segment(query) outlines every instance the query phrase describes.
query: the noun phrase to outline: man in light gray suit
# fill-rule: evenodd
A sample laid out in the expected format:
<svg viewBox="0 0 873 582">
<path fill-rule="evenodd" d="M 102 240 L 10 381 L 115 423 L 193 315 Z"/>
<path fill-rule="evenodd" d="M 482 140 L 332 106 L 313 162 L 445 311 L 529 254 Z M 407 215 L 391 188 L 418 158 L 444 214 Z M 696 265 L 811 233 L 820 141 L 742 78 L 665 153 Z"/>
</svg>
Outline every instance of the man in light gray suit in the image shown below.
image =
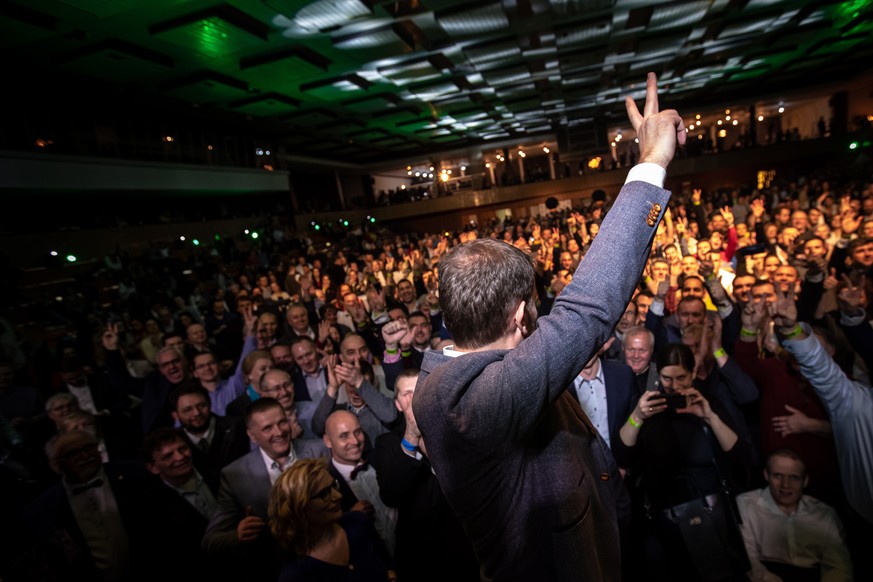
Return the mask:
<svg viewBox="0 0 873 582">
<path fill-rule="evenodd" d="M 249 405 L 245 417 L 248 437 L 258 447 L 222 469 L 218 496 L 219 512 L 211 519 L 204 536 L 202 545 L 205 551 L 216 559 L 227 560 L 227 568 L 238 568 L 237 575 L 250 580 L 276 579 L 278 575 L 276 548 L 266 524 L 270 491 L 278 476 L 299 458 L 314 458 L 327 456 L 327 448 L 319 441 L 304 441 L 299 451 L 291 438 L 290 423 L 284 410 L 276 399 L 263 397 Z"/>
<path fill-rule="evenodd" d="M 640 164 L 634 167 L 571 283 L 557 297 L 549 315 L 537 322 L 533 260 L 514 246 L 484 238 L 457 247 L 440 260 L 439 296 L 445 324 L 453 336 L 456 345 L 424 355 L 420 380 L 413 401 L 414 414 L 436 476 L 449 503 L 459 517 L 479 559 L 483 580 L 621 580 L 618 515 L 630 509 L 615 464 L 580 406 L 566 390 L 598 348 L 606 341 L 621 317 L 642 272 L 656 228 L 671 194 L 661 188 L 677 143 L 684 143 L 685 130 L 676 111 L 659 112 L 655 74 L 649 74 L 643 115 L 629 97 L 626 108 L 640 142 Z"/>
</svg>

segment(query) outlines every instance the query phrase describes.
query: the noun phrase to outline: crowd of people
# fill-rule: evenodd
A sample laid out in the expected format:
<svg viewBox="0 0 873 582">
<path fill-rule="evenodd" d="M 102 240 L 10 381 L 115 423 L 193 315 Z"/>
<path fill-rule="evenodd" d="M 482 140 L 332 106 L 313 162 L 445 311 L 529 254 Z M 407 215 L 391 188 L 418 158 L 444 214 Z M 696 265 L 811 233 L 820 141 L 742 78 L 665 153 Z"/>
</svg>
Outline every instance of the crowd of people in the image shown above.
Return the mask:
<svg viewBox="0 0 873 582">
<path fill-rule="evenodd" d="M 652 251 L 639 257 L 610 255 L 610 244 L 633 233 L 619 230 L 627 203 L 600 201 L 527 219 L 506 218 L 453 233 L 421 234 L 362 229 L 332 240 L 314 241 L 288 231 L 244 252 L 226 244 L 144 259 L 111 253 L 103 271 L 118 279 L 117 295 L 107 307 L 82 288 L 46 309 L 52 318 L 39 341 L 22 339 L 5 319 L 0 378 L 4 578 L 19 579 L 118 580 L 220 578 L 254 580 L 434 580 L 523 579 L 539 573 L 557 581 L 583 570 L 606 580 L 620 563 L 625 579 L 730 580 L 849 580 L 873 573 L 866 544 L 873 534 L 873 337 L 868 299 L 873 290 L 873 178 L 807 177 L 796 181 L 660 198 L 638 186 L 651 208 L 635 228 Z M 719 517 L 728 558 L 679 524 L 677 516 L 695 502 Z M 567 323 L 570 311 L 608 321 L 605 307 L 622 314 L 615 328 L 597 337 Z M 557 515 L 537 515 L 534 508 L 560 488 L 592 494 L 560 500 Z M 483 301 L 499 282 L 530 298 L 507 307 Z M 638 263 L 643 277 L 624 283 L 612 278 L 618 261 Z M 516 262 L 521 275 L 494 274 L 501 261 Z M 553 540 L 537 534 L 534 521 L 554 524 Z M 598 541 L 583 551 L 569 543 L 581 536 Z M 606 517 L 617 525 L 614 532 L 597 529 Z"/>
</svg>

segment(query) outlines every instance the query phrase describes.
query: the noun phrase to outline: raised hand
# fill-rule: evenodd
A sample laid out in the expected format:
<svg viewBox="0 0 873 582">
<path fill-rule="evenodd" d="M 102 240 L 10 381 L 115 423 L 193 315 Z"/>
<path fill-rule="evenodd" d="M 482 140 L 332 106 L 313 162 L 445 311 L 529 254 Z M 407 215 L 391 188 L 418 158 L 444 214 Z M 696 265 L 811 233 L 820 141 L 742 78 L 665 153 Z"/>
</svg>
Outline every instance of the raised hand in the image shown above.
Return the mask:
<svg viewBox="0 0 873 582">
<path fill-rule="evenodd" d="M 839 281 L 837 278 L 836 269 L 831 267 L 829 276 L 824 279 L 823 285 L 824 289 L 828 291 L 832 290 L 839 286 Z"/>
<path fill-rule="evenodd" d="M 361 372 L 359 360 L 355 360 L 354 364 L 342 363 L 335 366 L 334 371 L 339 382 L 347 384 L 356 389 L 360 388 L 363 381 L 363 376 Z"/>
<path fill-rule="evenodd" d="M 866 305 L 866 294 L 862 285 L 855 285 L 846 274 L 842 275 L 843 287 L 838 293 L 837 298 L 841 312 L 848 314 L 854 314 L 863 309 Z"/>
<path fill-rule="evenodd" d="M 105 350 L 110 351 L 114 351 L 118 350 L 119 336 L 121 325 L 120 323 L 111 323 L 107 325 L 102 336 L 102 343 Z"/>
<path fill-rule="evenodd" d="M 702 189 L 698 188 L 694 188 L 692 191 L 692 202 L 696 205 L 700 204 L 702 196 Z"/>
<path fill-rule="evenodd" d="M 721 215 L 727 223 L 728 228 L 733 227 L 734 225 L 734 217 L 732 212 L 729 206 L 725 206 L 719 210 Z"/>
<path fill-rule="evenodd" d="M 741 315 L 742 327 L 751 331 L 758 330 L 763 331 L 766 323 L 768 320 L 768 315 L 766 302 L 762 299 L 755 300 L 753 299 L 746 304 Z"/>
<path fill-rule="evenodd" d="M 776 289 L 777 301 L 768 305 L 770 314 L 776 326 L 784 330 L 789 330 L 794 328 L 797 323 L 797 310 L 795 300 L 795 293 L 792 288 L 787 294 L 782 293 L 781 289 L 777 285 Z"/>
<path fill-rule="evenodd" d="M 336 354 L 325 356 L 322 361 L 322 365 L 327 369 L 327 393 L 330 398 L 336 398 L 338 393 L 340 382 L 336 374 L 337 357 Z"/>
<path fill-rule="evenodd" d="M 243 337 L 255 337 L 257 324 L 257 318 L 254 313 L 252 305 L 248 305 L 242 309 L 242 314 L 244 323 L 243 326 Z"/>
<path fill-rule="evenodd" d="M 387 349 L 396 349 L 397 345 L 408 332 L 408 326 L 406 322 L 402 320 L 397 320 L 386 323 L 382 328 L 382 337 Z"/>
<path fill-rule="evenodd" d="M 676 152 L 676 144 L 685 145 L 685 128 L 682 123 L 682 119 L 675 109 L 658 110 L 658 78 L 654 73 L 650 73 L 646 79 L 646 101 L 642 115 L 632 97 L 628 96 L 625 102 L 628 117 L 640 141 L 640 162 L 648 162 L 656 164 L 666 169 Z"/>
<path fill-rule="evenodd" d="M 750 203 L 751 209 L 753 214 L 756 219 L 760 220 L 763 215 L 765 211 L 765 207 L 763 199 L 757 198 Z"/>
</svg>

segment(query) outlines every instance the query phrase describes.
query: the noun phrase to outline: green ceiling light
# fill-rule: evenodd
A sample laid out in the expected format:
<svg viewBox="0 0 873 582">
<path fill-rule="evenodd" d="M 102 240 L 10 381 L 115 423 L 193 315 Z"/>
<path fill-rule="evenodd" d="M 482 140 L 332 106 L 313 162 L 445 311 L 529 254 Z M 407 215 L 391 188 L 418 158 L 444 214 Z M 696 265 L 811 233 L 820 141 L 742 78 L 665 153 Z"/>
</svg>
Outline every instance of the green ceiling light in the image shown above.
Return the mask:
<svg viewBox="0 0 873 582">
<path fill-rule="evenodd" d="M 347 227 L 349 226 L 349 222 L 346 220 L 344 220 L 343 223 L 343 225 Z"/>
<path fill-rule="evenodd" d="M 220 235 L 218 234 L 217 233 L 214 237 L 215 242 L 216 241 L 220 241 L 221 239 Z"/>
<path fill-rule="evenodd" d="M 316 224 L 314 227 L 314 229 L 317 231 L 321 229 L 320 225 Z"/>
<path fill-rule="evenodd" d="M 858 148 L 858 144 L 859 145 L 857 141 L 853 142 L 852 141 L 849 145 L 849 149 L 851 150 L 854 150 Z"/>
<path fill-rule="evenodd" d="M 251 238 L 253 239 L 257 239 L 259 235 L 258 234 L 256 231 L 253 231 L 251 234 Z"/>
<path fill-rule="evenodd" d="M 194 246 L 198 246 L 200 245 L 200 241 L 199 240 L 195 238 L 196 239 L 192 239 L 192 243 Z"/>
<path fill-rule="evenodd" d="M 74 255 L 70 254 L 66 256 L 66 260 L 71 263 L 75 262 L 77 261 L 77 257 Z"/>
<path fill-rule="evenodd" d="M 375 223 L 376 221 L 375 217 L 371 217 L 370 220 L 371 223 Z"/>
</svg>

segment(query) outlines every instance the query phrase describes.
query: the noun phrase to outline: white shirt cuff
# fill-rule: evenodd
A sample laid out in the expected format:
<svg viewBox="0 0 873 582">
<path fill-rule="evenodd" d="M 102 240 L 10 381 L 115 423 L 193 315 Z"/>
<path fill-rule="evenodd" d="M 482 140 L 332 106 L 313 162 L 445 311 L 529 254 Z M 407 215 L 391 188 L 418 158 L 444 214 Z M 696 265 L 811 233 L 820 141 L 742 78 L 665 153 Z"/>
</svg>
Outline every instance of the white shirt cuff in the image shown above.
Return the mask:
<svg viewBox="0 0 873 582">
<path fill-rule="evenodd" d="M 649 309 L 655 315 L 663 317 L 665 309 L 665 303 L 663 299 L 658 297 L 654 297 Z"/>
<path fill-rule="evenodd" d="M 663 189 L 664 182 L 666 177 L 666 169 L 655 163 L 640 163 L 629 170 L 625 183 L 635 181 L 642 181 Z"/>
</svg>

